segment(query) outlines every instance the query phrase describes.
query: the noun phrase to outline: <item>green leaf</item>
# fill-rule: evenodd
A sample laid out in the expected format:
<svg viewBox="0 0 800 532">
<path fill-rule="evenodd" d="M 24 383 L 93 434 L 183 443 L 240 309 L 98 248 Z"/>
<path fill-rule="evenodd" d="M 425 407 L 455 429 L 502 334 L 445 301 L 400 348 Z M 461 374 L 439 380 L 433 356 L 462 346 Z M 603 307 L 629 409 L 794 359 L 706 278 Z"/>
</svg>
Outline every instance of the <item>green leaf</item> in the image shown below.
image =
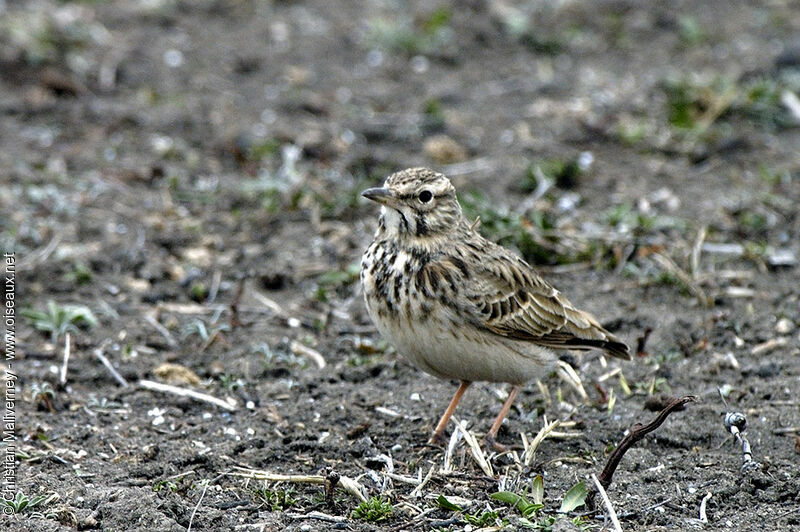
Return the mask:
<svg viewBox="0 0 800 532">
<path fill-rule="evenodd" d="M 564 513 L 570 512 L 583 505 L 584 505 L 588 494 L 588 491 L 584 483 L 581 481 L 568 490 L 563 499 L 559 512 Z"/>
<path fill-rule="evenodd" d="M 530 503 L 523 497 L 512 492 L 504 491 L 500 492 L 497 492 L 490 495 L 490 498 L 500 501 L 513 506 L 516 506 L 521 503 L 526 505 Z"/>
<path fill-rule="evenodd" d="M 440 495 L 437 499 L 437 504 L 438 502 L 439 507 L 448 510 L 458 512 L 463 512 L 463 509 L 457 505 L 447 500 L 444 495 Z"/>
<path fill-rule="evenodd" d="M 532 491 L 531 495 L 534 503 L 537 504 L 543 504 L 543 494 L 544 490 L 543 485 L 543 478 L 541 475 L 537 475 L 534 479 L 532 485 Z"/>
</svg>

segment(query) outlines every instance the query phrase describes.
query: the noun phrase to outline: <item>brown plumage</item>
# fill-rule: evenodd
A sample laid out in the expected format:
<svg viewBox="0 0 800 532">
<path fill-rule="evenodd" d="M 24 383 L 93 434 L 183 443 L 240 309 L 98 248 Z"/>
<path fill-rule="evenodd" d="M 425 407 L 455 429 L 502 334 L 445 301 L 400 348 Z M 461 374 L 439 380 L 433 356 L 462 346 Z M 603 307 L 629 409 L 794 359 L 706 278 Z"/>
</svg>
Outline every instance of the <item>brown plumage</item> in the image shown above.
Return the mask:
<svg viewBox="0 0 800 532">
<path fill-rule="evenodd" d="M 520 385 L 551 370 L 558 358 L 553 350 L 598 348 L 613 357 L 630 359 L 629 347 L 604 328 L 589 314 L 576 308 L 523 260 L 508 250 L 483 238 L 463 217 L 454 188 L 446 176 L 424 168 L 414 168 L 391 175 L 383 187 L 364 191 L 364 196 L 382 205 L 378 231 L 363 257 L 361 276 L 368 310 L 379 331 L 405 356 L 423 370 L 441 378 L 459 379 L 462 384 L 434 433 L 434 440 L 441 436 L 448 419 L 469 383 L 476 380 L 512 383 L 514 387 L 486 439 L 492 441 Z"/>
</svg>

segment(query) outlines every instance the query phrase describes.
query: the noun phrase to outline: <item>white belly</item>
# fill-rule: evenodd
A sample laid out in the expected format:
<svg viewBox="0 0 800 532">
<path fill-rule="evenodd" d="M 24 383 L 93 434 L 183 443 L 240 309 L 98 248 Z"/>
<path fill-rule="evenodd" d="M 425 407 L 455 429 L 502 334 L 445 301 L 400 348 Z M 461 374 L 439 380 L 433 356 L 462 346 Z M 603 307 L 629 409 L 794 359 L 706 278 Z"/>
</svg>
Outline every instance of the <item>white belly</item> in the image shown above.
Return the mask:
<svg viewBox="0 0 800 532">
<path fill-rule="evenodd" d="M 440 378 L 473 381 L 506 382 L 516 384 L 521 384 L 535 378 L 540 378 L 552 370 L 556 357 L 552 351 L 529 343 L 517 342 L 477 333 L 468 326 L 457 328 L 448 320 L 434 314 L 424 321 L 411 322 L 411 326 L 402 326 L 394 320 L 373 319 L 382 335 L 394 345 L 398 351 L 420 369 Z"/>
</svg>

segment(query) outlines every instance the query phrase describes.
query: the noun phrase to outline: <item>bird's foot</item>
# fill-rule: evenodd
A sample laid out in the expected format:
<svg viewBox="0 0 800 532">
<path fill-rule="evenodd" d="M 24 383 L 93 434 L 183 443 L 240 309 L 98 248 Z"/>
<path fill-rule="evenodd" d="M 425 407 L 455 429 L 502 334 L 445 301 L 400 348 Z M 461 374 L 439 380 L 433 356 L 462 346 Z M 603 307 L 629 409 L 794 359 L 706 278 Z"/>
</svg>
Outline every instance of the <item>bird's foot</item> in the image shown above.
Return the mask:
<svg viewBox="0 0 800 532">
<path fill-rule="evenodd" d="M 446 445 L 446 438 L 442 432 L 434 432 L 427 442 L 429 445 L 442 446 Z"/>
<path fill-rule="evenodd" d="M 492 450 L 496 451 L 500 453 L 506 452 L 510 450 L 510 448 L 497 442 L 494 436 L 495 435 L 487 434 L 484 439 L 482 443 L 483 448 L 487 450 Z"/>
</svg>

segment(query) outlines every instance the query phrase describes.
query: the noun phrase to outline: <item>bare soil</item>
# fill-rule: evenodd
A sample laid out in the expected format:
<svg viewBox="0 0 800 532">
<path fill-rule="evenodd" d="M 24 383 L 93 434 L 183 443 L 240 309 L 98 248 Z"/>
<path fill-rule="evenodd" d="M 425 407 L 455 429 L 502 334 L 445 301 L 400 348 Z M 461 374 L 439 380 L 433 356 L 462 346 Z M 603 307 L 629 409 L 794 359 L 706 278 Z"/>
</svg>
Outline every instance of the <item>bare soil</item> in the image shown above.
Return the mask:
<svg viewBox="0 0 800 532">
<path fill-rule="evenodd" d="M 16 359 L 4 362 L 19 377 L 16 407 L 17 488 L 28 497 L 45 496 L 39 505 L 2 518 L 8 530 L 262 530 L 458 530 L 481 527 L 436 502 L 441 494 L 473 514 L 497 511 L 483 526 L 523 528 L 520 512 L 489 496 L 500 490 L 528 493 L 535 475 L 544 476 L 544 507 L 529 521 L 565 531 L 574 525 L 556 512 L 567 489 L 601 470 L 608 454 L 634 423 L 650 421 L 666 396 L 696 395 L 698 399 L 627 453 L 608 492 L 625 530 L 693 529 L 786 530 L 800 529 L 800 207 L 800 119 L 789 110 L 800 89 L 800 8 L 794 1 L 632 2 L 628 1 L 364 2 L 222 0 L 88 1 L 0 2 L 0 248 L 17 253 L 17 311 L 47 309 L 48 302 L 89 307 L 98 323 L 74 330 L 65 387 L 58 382 L 66 335 L 51 336 L 20 315 Z M 380 340 L 365 311 L 355 269 L 377 223 L 376 208 L 358 196 L 396 170 L 422 164 L 450 174 L 470 215 L 480 214 L 486 235 L 518 249 L 576 304 L 591 311 L 631 345 L 653 329 L 634 362 L 603 361 L 598 353 L 571 355 L 588 395 L 586 402 L 556 374 L 526 387 L 498 437 L 515 452 L 491 455 L 492 477 L 483 472 L 462 440 L 452 452 L 452 471 L 443 471 L 445 450 L 425 443 L 457 385 L 422 374 Z M 365 496 L 390 500 L 393 512 L 382 522 L 354 518 L 358 499 L 339 488 L 328 498 L 323 485 L 264 481 L 233 476 L 237 466 L 290 475 L 339 475 L 358 480 Z M 487 431 L 507 387 L 480 383 L 468 392 L 457 413 L 478 437 Z M 726 410 L 744 413 L 756 468 L 742 473 L 742 453 L 722 423 Z M 167 382 L 236 403 L 232 412 L 203 401 L 142 388 L 140 379 Z M 531 466 L 520 465 L 523 439 L 532 440 L 546 420 L 561 420 L 563 436 L 544 439 Z M 570 513 L 585 525 L 610 528 L 603 504 Z M 98 348 L 130 386 L 123 387 L 93 354 Z M 401 477 L 421 478 L 433 474 L 419 493 Z M 708 523 L 699 520 L 704 497 Z"/>
</svg>

